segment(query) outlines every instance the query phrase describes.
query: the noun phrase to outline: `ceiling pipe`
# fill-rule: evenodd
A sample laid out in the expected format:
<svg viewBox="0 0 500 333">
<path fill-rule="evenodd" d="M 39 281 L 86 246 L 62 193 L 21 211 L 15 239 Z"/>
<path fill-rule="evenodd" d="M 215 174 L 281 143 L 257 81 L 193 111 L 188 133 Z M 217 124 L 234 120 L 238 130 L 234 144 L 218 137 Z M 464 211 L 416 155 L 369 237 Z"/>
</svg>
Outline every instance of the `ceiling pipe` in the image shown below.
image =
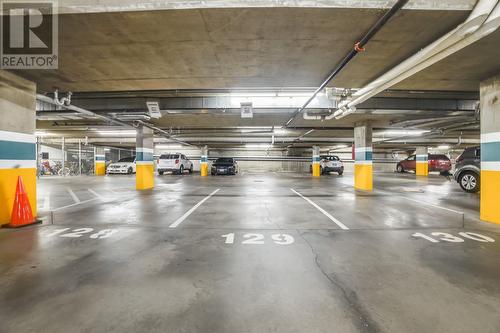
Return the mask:
<svg viewBox="0 0 500 333">
<path fill-rule="evenodd" d="M 463 116 L 462 115 L 458 116 L 436 117 L 424 118 L 412 119 L 400 121 L 391 121 L 390 124 L 393 127 L 403 127 L 403 128 L 412 126 L 413 127 L 424 126 L 427 124 L 431 124 L 438 121 L 455 121 L 470 118 L 470 116 Z"/>
<path fill-rule="evenodd" d="M 284 128 L 288 127 L 293 122 L 297 115 L 303 111 L 312 101 L 344 67 L 359 53 L 365 51 L 364 47 L 371 38 L 385 25 L 388 20 L 406 4 L 410 0 L 398 0 L 391 9 L 384 14 L 370 29 L 359 42 L 355 43 L 353 48 L 341 61 L 337 66 L 327 77 L 319 87 L 314 92 L 310 98 L 299 108 L 291 116 L 283 125 Z"/>
<path fill-rule="evenodd" d="M 381 76 L 363 88 L 355 92 L 350 100 L 340 104 L 341 108 L 334 113 L 334 118 L 339 119 L 356 112 L 355 106 L 363 102 L 390 87 L 434 64 L 454 53 L 483 38 L 498 29 L 500 25 L 500 1 L 480 0 L 466 21 L 450 32 Z"/>
<path fill-rule="evenodd" d="M 41 101 L 53 104 L 53 105 L 60 106 L 66 109 L 70 110 L 93 117 L 99 118 L 106 121 L 109 121 L 116 124 L 123 126 L 129 127 L 133 127 L 133 126 L 127 123 L 118 120 L 111 117 L 99 114 L 73 105 L 59 104 L 62 102 L 58 100 L 56 103 L 56 99 L 53 99 L 47 96 L 41 94 L 37 94 L 36 98 L 40 101 Z"/>
<path fill-rule="evenodd" d="M 68 92 L 66 97 L 59 99 L 58 94 L 58 90 L 56 89 L 54 93 L 54 98 L 53 100 L 57 105 L 62 106 L 67 106 L 71 104 L 71 100 L 72 92 Z"/>
<path fill-rule="evenodd" d="M 172 138 L 171 134 L 164 130 L 155 126 L 140 120 L 136 120 L 135 123 L 149 128 L 153 130 L 154 131 L 161 133 L 163 136 L 169 140 L 173 141 L 180 144 L 198 148 L 198 146 L 192 144 L 175 138 Z"/>
<path fill-rule="evenodd" d="M 68 105 L 64 103 L 60 105 L 61 101 L 51 98 L 47 96 L 41 94 L 37 94 L 37 98 L 38 100 L 60 106 L 66 109 L 90 116 L 99 118 L 103 120 L 108 121 L 112 123 L 126 127 L 130 127 L 136 129 L 136 126 L 122 121 L 106 115 L 102 115 L 79 107 L 72 105 Z M 165 137 L 180 144 L 191 146 L 193 146 L 192 144 L 176 139 L 170 138 L 170 134 L 167 132 L 150 124 L 144 122 L 139 120 L 134 123 L 138 123 L 160 133 Z"/>
</svg>

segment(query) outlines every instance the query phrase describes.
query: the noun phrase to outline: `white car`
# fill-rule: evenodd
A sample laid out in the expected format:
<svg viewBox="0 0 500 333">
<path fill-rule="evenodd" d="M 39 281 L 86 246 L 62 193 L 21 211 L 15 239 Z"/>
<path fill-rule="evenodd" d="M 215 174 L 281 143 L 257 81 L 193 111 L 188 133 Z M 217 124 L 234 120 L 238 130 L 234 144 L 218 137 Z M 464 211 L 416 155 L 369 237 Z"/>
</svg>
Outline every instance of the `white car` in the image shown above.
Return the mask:
<svg viewBox="0 0 500 333">
<path fill-rule="evenodd" d="M 136 169 L 135 156 L 131 156 L 131 157 L 122 158 L 117 162 L 109 164 L 106 171 L 109 174 L 131 174 L 136 172 Z"/>
<path fill-rule="evenodd" d="M 339 175 L 343 175 L 344 169 L 343 163 L 338 156 L 330 155 L 321 155 L 320 158 L 320 170 L 321 174 L 327 174 L 325 173 L 335 172 L 339 174 Z M 310 168 L 312 174 L 312 164 Z"/>
<path fill-rule="evenodd" d="M 184 154 L 176 153 L 174 154 L 165 154 L 161 155 L 157 161 L 157 170 L 159 175 L 163 175 L 163 173 L 170 171 L 179 174 L 183 174 L 186 169 L 191 173 L 193 172 L 193 163 L 189 160 L 188 160 Z"/>
</svg>

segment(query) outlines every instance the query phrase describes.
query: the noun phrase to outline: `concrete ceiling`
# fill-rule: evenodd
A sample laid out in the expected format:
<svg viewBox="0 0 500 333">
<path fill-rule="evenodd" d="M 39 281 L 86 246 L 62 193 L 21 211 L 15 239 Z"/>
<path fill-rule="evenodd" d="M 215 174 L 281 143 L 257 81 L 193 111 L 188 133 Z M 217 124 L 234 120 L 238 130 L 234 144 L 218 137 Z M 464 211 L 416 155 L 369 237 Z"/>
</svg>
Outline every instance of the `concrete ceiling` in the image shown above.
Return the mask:
<svg viewBox="0 0 500 333">
<path fill-rule="evenodd" d="M 99 91 L 177 89 L 203 89 L 249 87 L 316 87 L 384 11 L 380 9 L 316 8 L 219 8 L 215 9 L 198 9 L 70 14 L 60 15 L 59 69 L 51 71 L 15 71 L 36 82 L 41 92 L 53 91 L 56 87 L 63 91 Z M 367 46 L 367 51 L 353 60 L 331 85 L 344 87 L 360 87 L 453 28 L 467 17 L 469 10 L 402 10 L 383 28 Z M 397 88 L 477 91 L 477 82 L 498 69 L 498 62 L 500 33 L 496 33 L 485 40 L 471 46 L 457 55 L 434 66 L 426 72 L 402 82 Z"/>
<path fill-rule="evenodd" d="M 176 10 L 187 9 L 222 8 L 260 8 L 299 7 L 316 8 L 364 8 L 387 9 L 394 5 L 396 0 L 312 0 L 171 0 L 167 1 L 161 0 L 149 0 L 145 2 L 134 0 L 65 0 L 59 3 L 59 13 L 89 13 L 112 12 L 138 11 L 176 9 Z M 416 1 L 411 1 L 404 6 L 405 9 L 448 10 L 471 10 L 475 4 L 476 0 L 420 0 Z"/>
<path fill-rule="evenodd" d="M 146 99 L 156 95 L 160 98 L 184 96 L 209 96 L 217 89 L 229 91 L 239 88 L 260 89 L 282 89 L 316 87 L 390 5 L 392 1 L 354 1 L 358 8 L 344 8 L 345 1 L 329 0 L 311 2 L 319 5 L 314 8 L 304 8 L 304 1 L 295 1 L 296 8 L 283 7 L 281 0 L 268 8 L 229 8 L 226 1 L 193 2 L 192 8 L 180 10 L 159 10 L 163 2 L 152 0 L 155 11 L 145 7 L 137 11 L 131 1 L 117 2 L 111 7 L 108 0 L 95 2 L 89 1 L 86 6 L 76 6 L 70 1 L 65 3 L 60 16 L 59 69 L 51 71 L 15 71 L 23 76 L 36 82 L 40 92 L 75 91 L 73 104 L 99 112 L 109 112 L 113 109 L 134 113 L 145 111 L 145 102 L 138 108 L 114 102 L 113 95 L 126 99 L 133 95 Z M 331 86 L 354 88 L 361 87 L 452 29 L 468 16 L 475 0 L 439 1 L 441 8 L 454 4 L 453 10 L 429 10 L 427 0 L 409 2 L 413 9 L 402 10 L 368 43 L 366 52 L 359 55 L 332 81 Z M 309 146 L 313 143 L 327 145 L 349 143 L 352 138 L 352 128 L 356 122 L 370 120 L 379 131 L 389 128 L 410 128 L 420 119 L 428 119 L 429 125 L 419 127 L 434 132 L 421 138 L 421 144 L 436 143 L 457 143 L 459 138 L 477 143 L 478 126 L 473 107 L 458 113 L 453 108 L 440 112 L 429 107 L 405 112 L 385 112 L 375 104 L 363 113 L 352 115 L 343 119 L 322 122 L 305 120 L 299 115 L 288 133 L 276 135 L 276 145 Z M 476 100 L 480 81 L 500 71 L 500 31 L 491 35 L 393 87 L 400 90 L 380 94 L 389 97 L 415 97 L 415 93 L 405 90 L 418 90 L 420 98 L 453 99 Z M 175 113 L 164 113 L 162 118 L 149 122 L 170 132 L 177 138 L 197 144 L 225 147 L 235 146 L 248 142 L 271 142 L 272 126 L 280 127 L 294 110 L 257 111 L 253 119 L 241 119 L 238 110 L 209 109 L 187 110 Z M 133 147 L 135 138 L 119 138 L 100 137 L 96 130 L 110 125 L 96 119 L 83 119 L 71 116 L 56 121 L 39 119 L 36 129 L 51 131 L 69 138 L 89 137 L 97 143 Z M 391 147 L 419 144 L 414 138 L 402 139 L 384 144 Z M 200 3 L 219 3 L 218 8 L 201 8 Z M 460 127 L 453 126 L 454 117 L 460 117 Z M 436 124 L 432 120 L 440 117 L 450 117 Z M 258 132 L 239 131 L 244 127 Z M 408 119 L 416 122 L 403 125 Z M 123 4 L 125 11 L 117 10 Z"/>
</svg>

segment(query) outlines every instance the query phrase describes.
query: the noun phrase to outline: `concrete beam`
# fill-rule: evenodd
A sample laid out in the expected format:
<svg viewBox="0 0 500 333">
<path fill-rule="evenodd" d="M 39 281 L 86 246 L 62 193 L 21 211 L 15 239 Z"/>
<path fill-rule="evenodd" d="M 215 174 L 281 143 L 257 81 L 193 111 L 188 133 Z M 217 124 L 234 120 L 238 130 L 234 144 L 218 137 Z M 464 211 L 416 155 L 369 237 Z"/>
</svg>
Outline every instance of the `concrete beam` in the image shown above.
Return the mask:
<svg viewBox="0 0 500 333">
<path fill-rule="evenodd" d="M 376 9 L 386 9 L 391 8 L 395 1 L 391 0 L 353 0 L 349 1 L 341 0 L 202 0 L 179 0 L 175 1 L 151 0 L 146 2 L 142 1 L 126 0 L 93 0 L 84 2 L 80 0 L 66 0 L 60 2 L 59 12 L 63 14 L 76 13 L 92 13 L 113 12 L 136 11 L 167 10 L 192 9 L 223 8 L 269 8 L 286 7 L 309 8 L 343 8 Z M 477 0 L 416 0 L 408 3 L 403 9 L 422 10 L 471 10 L 474 6 Z"/>
<path fill-rule="evenodd" d="M 234 111 L 240 115 L 241 102 L 252 102 L 255 112 L 268 109 L 273 113 L 285 109 L 293 109 L 302 106 L 312 93 L 305 93 L 298 96 L 273 96 L 273 93 L 254 95 L 250 92 L 248 95 L 234 96 L 228 94 L 224 96 L 169 97 L 165 98 L 151 99 L 144 97 L 109 97 L 103 96 L 99 98 L 82 98 L 74 97 L 71 103 L 87 110 L 121 112 L 129 110 L 147 112 L 146 101 L 155 99 L 164 113 L 184 113 L 196 110 L 219 110 Z M 357 109 L 423 110 L 471 111 L 475 111 L 477 99 L 428 98 L 406 98 L 374 97 L 360 104 Z M 320 93 L 309 105 L 307 109 L 330 109 L 336 107 L 336 103 L 325 95 Z M 50 109 L 40 104 L 38 109 L 40 116 L 58 108 Z"/>
</svg>

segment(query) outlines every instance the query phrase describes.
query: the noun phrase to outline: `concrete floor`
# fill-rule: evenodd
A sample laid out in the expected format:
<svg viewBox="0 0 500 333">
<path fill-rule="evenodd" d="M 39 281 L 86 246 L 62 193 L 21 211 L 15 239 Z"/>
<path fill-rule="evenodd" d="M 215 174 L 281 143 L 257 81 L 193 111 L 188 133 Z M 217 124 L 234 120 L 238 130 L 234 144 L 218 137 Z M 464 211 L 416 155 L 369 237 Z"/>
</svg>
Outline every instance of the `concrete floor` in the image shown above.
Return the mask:
<svg viewBox="0 0 500 333">
<path fill-rule="evenodd" d="M 355 192 L 352 187 L 352 175 L 322 177 L 317 179 L 297 174 L 247 174 L 202 178 L 197 175 L 157 177 L 154 191 L 136 192 L 134 176 L 52 178 L 39 180 L 39 206 L 46 218 L 43 225 L 15 230 L 0 229 L 0 332 L 365 332 L 500 332 L 500 227 L 478 221 L 478 196 L 462 192 L 456 183 L 437 176 L 416 180 L 413 174 L 376 174 L 374 193 Z"/>
</svg>

